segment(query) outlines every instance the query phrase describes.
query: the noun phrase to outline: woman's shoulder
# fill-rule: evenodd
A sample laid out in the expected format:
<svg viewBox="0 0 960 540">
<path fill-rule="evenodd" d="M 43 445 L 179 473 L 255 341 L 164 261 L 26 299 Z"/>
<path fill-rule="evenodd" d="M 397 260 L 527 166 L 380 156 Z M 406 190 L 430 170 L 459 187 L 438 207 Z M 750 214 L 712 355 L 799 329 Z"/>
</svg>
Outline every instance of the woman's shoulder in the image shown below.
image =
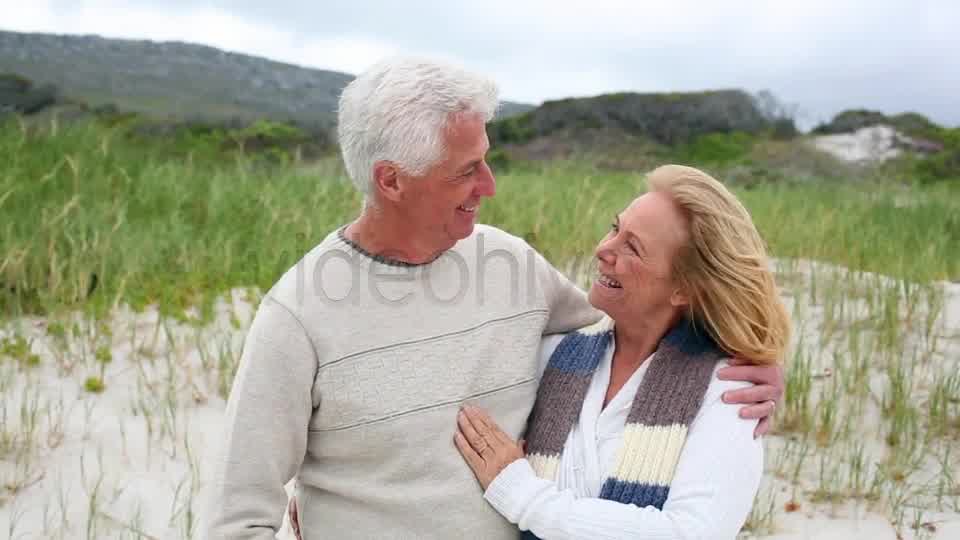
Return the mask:
<svg viewBox="0 0 960 540">
<path fill-rule="evenodd" d="M 542 375 L 549 361 L 551 356 L 559 344 L 568 333 L 560 333 L 556 334 L 544 335 L 541 340 L 538 352 L 538 378 L 542 377 Z"/>
<path fill-rule="evenodd" d="M 758 420 L 740 417 L 740 408 L 744 405 L 723 402 L 722 396 L 725 392 L 753 386 L 750 382 L 721 380 L 717 376 L 717 371 L 729 365 L 725 360 L 718 363 L 699 410 L 689 426 L 688 443 L 685 452 L 698 454 L 705 448 L 708 452 L 718 444 L 722 444 L 729 449 L 736 449 L 736 453 L 743 459 L 752 454 L 757 459 L 752 462 L 754 466 L 762 468 L 762 442 L 753 436 Z"/>
<path fill-rule="evenodd" d="M 719 401 L 722 394 L 728 391 L 737 390 L 754 386 L 754 384 L 748 381 L 732 380 L 723 380 L 719 378 L 718 372 L 724 368 L 730 366 L 729 358 L 725 358 L 718 362 L 714 369 L 711 379 L 704 398 L 704 404 L 707 404 Z"/>
<path fill-rule="evenodd" d="M 557 334 L 543 335 L 540 342 L 539 351 L 541 356 L 549 357 L 563 339 L 569 333 L 559 333 Z"/>
<path fill-rule="evenodd" d="M 742 429 L 751 433 L 757 424 L 756 420 L 740 418 L 739 411 L 743 404 L 725 403 L 722 398 L 724 393 L 754 386 L 752 382 L 735 380 L 722 380 L 718 378 L 718 371 L 730 365 L 727 358 L 717 363 L 702 402 L 701 408 L 693 422 L 692 428 L 699 431 L 704 430 L 710 431 L 717 430 L 734 430 L 731 432 L 738 432 Z M 700 421 L 709 416 L 709 421 Z"/>
<path fill-rule="evenodd" d="M 598 320 L 582 328 L 568 332 L 544 335 L 542 336 L 540 346 L 540 353 L 541 357 L 549 358 L 563 339 L 572 334 L 578 334 L 583 338 L 588 339 L 592 339 L 606 332 L 612 331 L 613 327 L 613 320 L 606 316 L 603 316 Z M 613 340 L 610 340 L 609 345 L 613 346 Z"/>
</svg>

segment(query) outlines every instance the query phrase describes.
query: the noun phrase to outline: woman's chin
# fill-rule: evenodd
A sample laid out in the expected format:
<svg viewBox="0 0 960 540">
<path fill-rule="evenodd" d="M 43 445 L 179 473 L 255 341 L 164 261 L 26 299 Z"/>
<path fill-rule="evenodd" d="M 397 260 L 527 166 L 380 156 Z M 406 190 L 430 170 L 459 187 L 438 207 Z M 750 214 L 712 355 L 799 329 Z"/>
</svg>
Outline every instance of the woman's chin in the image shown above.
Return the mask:
<svg viewBox="0 0 960 540">
<path fill-rule="evenodd" d="M 594 281 L 588 293 L 588 300 L 594 307 L 603 311 L 614 302 L 621 300 L 623 296 L 623 289 L 610 287 L 604 285 L 597 281 Z"/>
</svg>

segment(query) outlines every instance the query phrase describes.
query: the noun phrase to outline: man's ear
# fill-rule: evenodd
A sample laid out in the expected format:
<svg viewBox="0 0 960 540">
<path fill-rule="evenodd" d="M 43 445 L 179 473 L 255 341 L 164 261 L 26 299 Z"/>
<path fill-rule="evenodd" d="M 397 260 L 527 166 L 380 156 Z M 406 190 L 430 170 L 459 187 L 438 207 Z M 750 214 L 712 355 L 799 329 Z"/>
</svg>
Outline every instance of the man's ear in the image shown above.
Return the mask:
<svg viewBox="0 0 960 540">
<path fill-rule="evenodd" d="M 374 164 L 373 173 L 373 188 L 388 200 L 395 201 L 400 200 L 402 191 L 399 179 L 399 169 L 395 164 L 389 161 L 378 161 Z"/>
</svg>

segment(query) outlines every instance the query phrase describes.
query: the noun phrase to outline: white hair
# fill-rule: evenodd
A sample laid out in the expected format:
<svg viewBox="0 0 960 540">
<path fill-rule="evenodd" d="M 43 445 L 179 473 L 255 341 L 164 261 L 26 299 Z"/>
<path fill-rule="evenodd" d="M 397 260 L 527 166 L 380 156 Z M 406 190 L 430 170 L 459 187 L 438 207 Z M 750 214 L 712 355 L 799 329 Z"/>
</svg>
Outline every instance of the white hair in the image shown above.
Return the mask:
<svg viewBox="0 0 960 540">
<path fill-rule="evenodd" d="M 374 164 L 381 160 L 391 161 L 409 175 L 422 175 L 443 158 L 445 151 L 444 130 L 450 114 L 462 112 L 479 113 L 487 121 L 492 119 L 498 105 L 498 87 L 491 79 L 457 67 L 422 58 L 396 57 L 381 61 L 362 73 L 345 88 L 340 98 L 338 117 L 338 138 L 347 172 L 357 188 L 366 195 L 371 194 Z"/>
</svg>

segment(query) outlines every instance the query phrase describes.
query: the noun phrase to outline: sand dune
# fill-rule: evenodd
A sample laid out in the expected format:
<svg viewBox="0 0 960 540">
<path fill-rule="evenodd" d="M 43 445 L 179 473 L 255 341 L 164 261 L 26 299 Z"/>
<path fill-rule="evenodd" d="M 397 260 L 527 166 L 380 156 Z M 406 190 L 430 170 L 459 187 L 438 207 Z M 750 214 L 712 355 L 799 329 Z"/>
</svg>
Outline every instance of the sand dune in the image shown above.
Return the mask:
<svg viewBox="0 0 960 540">
<path fill-rule="evenodd" d="M 238 289 L 215 306 L 212 322 L 203 324 L 161 317 L 155 308 L 137 314 L 122 307 L 100 324 L 77 316 L 65 320 L 23 319 L 5 324 L 0 336 L 8 346 L 23 336 L 40 365 L 8 357 L 0 359 L 0 421 L 0 529 L 11 538 L 195 538 L 209 460 L 219 441 L 224 397 L 258 297 Z M 849 380 L 859 362 L 851 347 L 853 333 L 875 343 L 895 326 L 890 350 L 913 355 L 898 365 L 911 367 L 910 399 L 918 405 L 927 402 L 940 377 L 957 371 L 960 354 L 960 285 L 944 283 L 918 290 L 896 302 L 895 323 L 870 325 L 892 307 L 878 304 L 879 291 L 903 287 L 893 281 L 804 261 L 780 261 L 777 271 L 797 323 L 796 349 L 809 358 L 805 365 L 813 427 L 782 432 L 766 438 L 768 471 L 745 537 L 830 540 L 854 538 L 877 540 L 901 538 L 960 538 L 960 460 L 946 449 L 959 432 L 925 443 L 922 450 L 904 450 L 906 442 L 891 448 L 890 372 L 897 365 L 875 348 L 867 354 L 862 398 L 830 393 L 834 380 Z M 893 475 L 902 453 L 912 453 L 902 479 L 879 478 L 877 471 Z M 799 412 L 779 410 L 778 422 L 795 422 Z M 855 470 L 862 470 L 864 494 L 857 494 Z M 864 463 L 860 469 L 848 465 L 859 449 Z M 822 404 L 824 400 L 834 399 L 834 418 Z M 924 415 L 917 425 L 933 425 Z"/>
</svg>

